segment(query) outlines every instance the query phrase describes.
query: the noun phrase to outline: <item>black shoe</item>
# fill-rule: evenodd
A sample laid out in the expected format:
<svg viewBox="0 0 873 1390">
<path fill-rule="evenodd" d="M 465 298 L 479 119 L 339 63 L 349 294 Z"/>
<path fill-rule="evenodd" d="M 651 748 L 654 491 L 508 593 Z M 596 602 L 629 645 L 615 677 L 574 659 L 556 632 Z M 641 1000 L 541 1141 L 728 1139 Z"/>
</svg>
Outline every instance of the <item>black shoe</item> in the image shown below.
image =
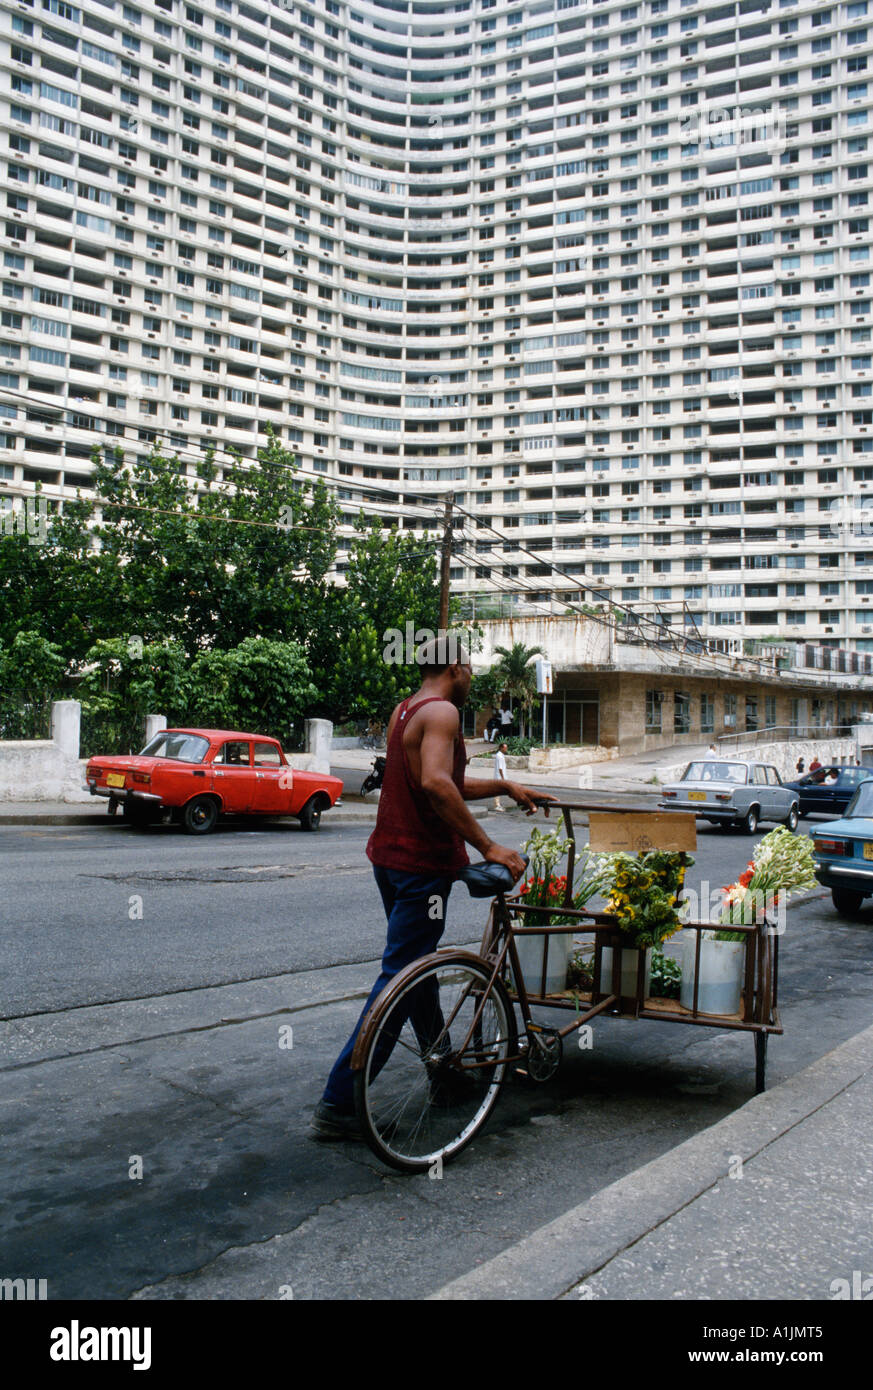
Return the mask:
<svg viewBox="0 0 873 1390">
<path fill-rule="evenodd" d="M 344 1141 L 359 1142 L 364 1139 L 357 1117 L 354 1113 L 341 1112 L 336 1106 L 322 1100 L 317 1105 L 310 1124 L 310 1136 L 317 1141 Z"/>
</svg>

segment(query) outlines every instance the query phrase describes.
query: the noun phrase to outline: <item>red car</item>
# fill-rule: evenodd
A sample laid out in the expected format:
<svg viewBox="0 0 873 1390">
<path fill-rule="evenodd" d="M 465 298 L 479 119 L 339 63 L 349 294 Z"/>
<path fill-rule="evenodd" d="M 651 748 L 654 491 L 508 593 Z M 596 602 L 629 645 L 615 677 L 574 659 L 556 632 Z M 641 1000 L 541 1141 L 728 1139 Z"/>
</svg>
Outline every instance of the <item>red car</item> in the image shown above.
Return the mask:
<svg viewBox="0 0 873 1390">
<path fill-rule="evenodd" d="M 209 729 L 167 729 L 157 734 L 138 755 L 102 756 L 87 760 L 86 783 L 92 795 L 108 797 L 110 815 L 121 805 L 125 820 L 141 825 L 159 819 L 166 808 L 171 810 L 173 819 L 189 834 L 206 834 L 214 828 L 220 813 L 298 817 L 304 830 L 317 831 L 323 810 L 333 805 L 341 795 L 343 783 L 336 776 L 291 769 L 277 740 L 255 734 Z"/>
</svg>

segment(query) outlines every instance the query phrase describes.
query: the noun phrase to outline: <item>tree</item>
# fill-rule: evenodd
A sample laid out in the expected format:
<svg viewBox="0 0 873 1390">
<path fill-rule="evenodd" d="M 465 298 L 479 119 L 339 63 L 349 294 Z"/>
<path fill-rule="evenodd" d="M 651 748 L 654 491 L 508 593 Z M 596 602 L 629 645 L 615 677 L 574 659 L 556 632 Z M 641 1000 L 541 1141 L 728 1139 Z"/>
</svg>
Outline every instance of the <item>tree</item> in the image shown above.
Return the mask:
<svg viewBox="0 0 873 1390">
<path fill-rule="evenodd" d="M 511 649 L 495 647 L 495 652 L 501 659 L 497 664 L 496 669 L 502 679 L 504 691 L 521 706 L 523 714 L 522 724 L 529 718 L 536 699 L 536 672 L 529 664 L 536 655 L 547 655 L 540 646 L 526 647 L 522 642 L 515 642 Z M 523 726 L 520 732 L 524 733 Z"/>
<path fill-rule="evenodd" d="M 95 449 L 91 511 L 100 514 L 94 528 L 105 568 L 111 570 L 116 587 L 116 614 L 122 612 L 126 634 L 180 642 L 190 656 L 207 647 L 233 648 L 249 636 L 304 639 L 324 597 L 325 576 L 334 559 L 337 507 L 323 483 L 295 478 L 294 458 L 272 432 L 253 464 L 233 453 L 220 467 L 211 451 L 190 467 L 176 456 L 167 457 L 157 442 L 147 457 L 127 459 L 120 448 L 107 455 Z"/>
<path fill-rule="evenodd" d="M 386 721 L 394 705 L 417 688 L 421 677 L 413 661 L 395 661 L 390 632 L 406 633 L 407 628 L 436 632 L 439 619 L 439 582 L 435 554 L 435 542 L 401 534 L 395 526 L 385 533 L 380 518 L 367 518 L 362 514 L 356 522 L 356 535 L 350 548 L 345 589 L 335 591 L 334 600 L 325 607 L 334 616 L 332 631 L 311 634 L 308 646 L 314 670 L 322 679 L 323 706 L 328 716 L 338 722 L 354 717 L 373 717 Z M 413 654 L 404 650 L 404 658 Z"/>
<path fill-rule="evenodd" d="M 100 639 L 87 652 L 77 684 L 76 693 L 82 704 L 82 755 L 139 750 L 143 745 L 146 714 L 164 713 L 170 725 L 185 721 L 188 696 L 188 673 L 184 651 L 178 643 L 145 643 L 136 635 L 129 638 Z"/>
<path fill-rule="evenodd" d="M 293 735 L 318 697 L 302 645 L 295 642 L 278 642 L 262 637 L 249 637 L 232 650 L 213 649 L 198 654 L 190 669 L 188 689 L 188 722 L 267 735 L 290 747 Z"/>
<path fill-rule="evenodd" d="M 18 632 L 8 647 L 0 647 L 0 737 L 8 739 L 43 739 L 49 736 L 51 702 L 59 696 L 64 681 L 66 664 L 60 648 L 32 630 Z"/>
<path fill-rule="evenodd" d="M 504 688 L 503 678 L 498 665 L 493 665 L 484 671 L 474 676 L 471 685 L 468 703 L 474 710 L 478 710 L 489 707 L 498 709 Z"/>
<path fill-rule="evenodd" d="M 29 630 L 58 645 L 68 659 L 81 659 L 95 638 L 116 632 L 119 618 L 119 581 L 114 561 L 97 550 L 87 520 L 92 504 L 69 499 L 62 515 L 49 515 L 45 540 L 37 545 L 26 535 L 0 537 L 0 642 L 10 645 L 19 631 Z"/>
</svg>

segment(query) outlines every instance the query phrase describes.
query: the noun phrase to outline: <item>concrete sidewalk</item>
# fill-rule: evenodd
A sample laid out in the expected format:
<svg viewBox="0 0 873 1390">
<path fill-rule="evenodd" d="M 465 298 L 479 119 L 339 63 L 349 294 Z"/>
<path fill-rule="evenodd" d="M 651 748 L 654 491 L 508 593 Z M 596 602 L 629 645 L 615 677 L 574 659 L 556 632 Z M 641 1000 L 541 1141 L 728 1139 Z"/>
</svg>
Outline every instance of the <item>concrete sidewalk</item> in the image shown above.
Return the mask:
<svg viewBox="0 0 873 1390">
<path fill-rule="evenodd" d="M 873 1026 L 781 1084 L 757 1097 L 717 1124 L 605 1189 L 430 1297 L 439 1300 L 551 1300 L 560 1299 L 643 1300 L 827 1300 L 869 1297 L 873 1287 L 873 1124 Z"/>
</svg>

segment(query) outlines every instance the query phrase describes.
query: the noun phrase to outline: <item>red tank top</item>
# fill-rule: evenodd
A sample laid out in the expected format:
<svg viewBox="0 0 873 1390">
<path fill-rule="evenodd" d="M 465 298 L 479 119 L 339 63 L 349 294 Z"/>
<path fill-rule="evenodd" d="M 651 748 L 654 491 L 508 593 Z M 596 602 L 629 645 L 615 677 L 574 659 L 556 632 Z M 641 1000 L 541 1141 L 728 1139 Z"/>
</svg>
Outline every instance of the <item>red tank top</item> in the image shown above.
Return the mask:
<svg viewBox="0 0 873 1390">
<path fill-rule="evenodd" d="M 455 874 L 469 863 L 463 838 L 448 826 L 435 811 L 425 793 L 414 783 L 403 743 L 403 734 L 418 710 L 441 697 L 427 697 L 409 710 L 409 698 L 401 704 L 386 752 L 386 765 L 375 827 L 367 846 L 367 856 L 375 865 L 410 873 L 430 873 Z M 462 796 L 466 764 L 466 752 L 463 736 L 459 733 L 453 762 L 452 779 Z"/>
</svg>

